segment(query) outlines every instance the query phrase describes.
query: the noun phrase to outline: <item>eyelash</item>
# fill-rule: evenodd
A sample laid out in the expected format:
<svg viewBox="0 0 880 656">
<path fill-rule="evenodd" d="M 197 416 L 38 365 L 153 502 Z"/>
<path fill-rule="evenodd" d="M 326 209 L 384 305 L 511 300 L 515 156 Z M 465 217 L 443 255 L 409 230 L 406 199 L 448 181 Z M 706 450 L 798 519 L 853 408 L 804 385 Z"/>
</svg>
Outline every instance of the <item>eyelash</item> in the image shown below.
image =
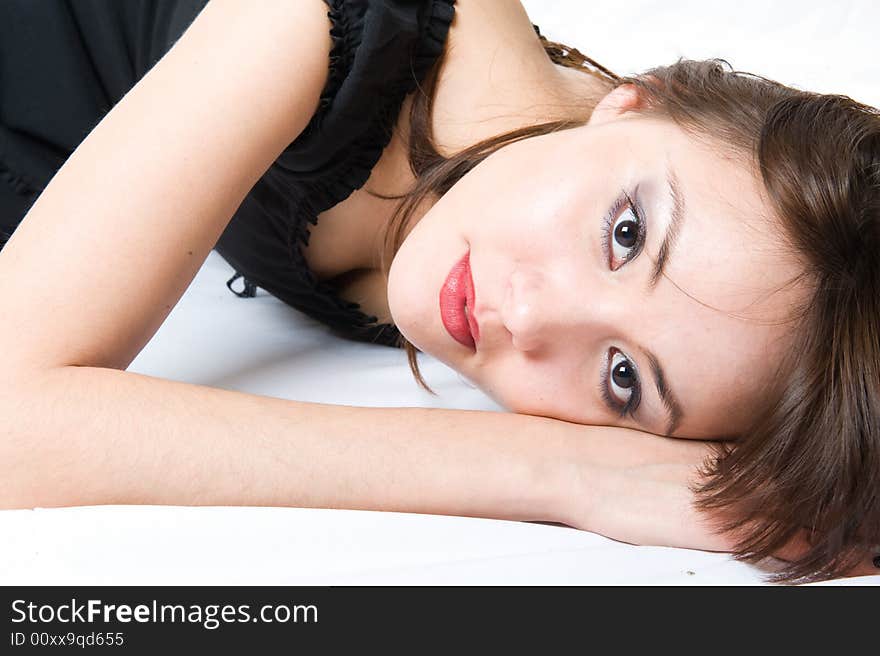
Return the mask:
<svg viewBox="0 0 880 656">
<path fill-rule="evenodd" d="M 624 189 L 603 221 L 602 234 L 602 248 L 609 266 L 615 271 L 636 257 L 641 251 L 646 239 L 646 224 L 643 211 L 636 192 L 630 195 Z M 634 413 L 640 402 L 641 392 L 641 378 L 632 360 L 621 351 L 612 349 L 625 357 L 635 372 L 635 381 L 628 401 L 622 405 L 615 399 L 610 390 L 610 367 L 613 356 L 611 350 L 607 351 L 603 361 L 603 368 L 600 379 L 600 393 L 607 405 L 615 410 L 622 419 L 628 415 L 634 418 Z M 612 258 L 613 248 L 610 244 L 612 226 L 625 206 L 629 206 L 638 222 L 638 230 L 636 242 L 624 261 L 616 268 L 612 268 Z"/>
</svg>

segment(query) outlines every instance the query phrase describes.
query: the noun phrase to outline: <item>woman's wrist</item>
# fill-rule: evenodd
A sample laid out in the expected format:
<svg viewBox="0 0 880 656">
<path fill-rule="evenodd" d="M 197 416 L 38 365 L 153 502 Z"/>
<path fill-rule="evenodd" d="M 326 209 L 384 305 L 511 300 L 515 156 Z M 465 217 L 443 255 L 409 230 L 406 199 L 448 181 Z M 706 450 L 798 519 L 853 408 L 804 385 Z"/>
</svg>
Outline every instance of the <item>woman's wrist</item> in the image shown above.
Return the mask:
<svg viewBox="0 0 880 656">
<path fill-rule="evenodd" d="M 554 522 L 589 530 L 592 526 L 592 510 L 600 494 L 600 486 L 608 483 L 599 458 L 594 461 L 594 449 L 587 442 L 605 427 L 585 426 L 548 418 L 514 415 L 522 418 L 529 423 L 526 430 L 537 434 L 532 442 L 536 451 L 527 458 L 527 471 L 531 481 L 526 488 L 532 491 L 529 501 L 537 520 Z"/>
<path fill-rule="evenodd" d="M 545 425 L 541 426 L 540 436 L 533 440 L 534 452 L 525 458 L 522 465 L 523 481 L 522 485 L 523 507 L 528 508 L 533 520 L 564 524 L 574 526 L 572 508 L 580 503 L 585 513 L 590 497 L 585 491 L 581 478 L 586 472 L 580 471 L 573 461 L 575 433 L 571 425 L 564 422 L 547 419 Z"/>
</svg>

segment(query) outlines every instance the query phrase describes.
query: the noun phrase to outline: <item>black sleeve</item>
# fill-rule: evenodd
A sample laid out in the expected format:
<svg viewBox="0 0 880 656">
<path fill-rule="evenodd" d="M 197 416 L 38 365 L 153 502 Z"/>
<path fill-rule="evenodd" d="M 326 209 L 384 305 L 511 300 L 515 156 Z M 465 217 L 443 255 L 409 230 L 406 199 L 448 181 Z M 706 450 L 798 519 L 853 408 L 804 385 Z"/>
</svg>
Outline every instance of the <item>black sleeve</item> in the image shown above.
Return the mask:
<svg viewBox="0 0 880 656">
<path fill-rule="evenodd" d="M 57 170 L 101 119 L 172 46 L 208 0 L 1 0 L 0 5 L 0 249 Z"/>
<path fill-rule="evenodd" d="M 454 13 L 454 0 L 324 0 L 328 6 L 333 46 L 330 55 L 328 80 L 321 97 L 318 109 L 302 133 L 281 155 L 261 182 L 258 195 L 284 194 L 291 184 L 314 182 L 320 196 L 313 209 L 319 212 L 343 200 L 355 189 L 362 187 L 391 137 L 392 129 L 405 96 L 413 90 L 441 55 Z"/>
</svg>

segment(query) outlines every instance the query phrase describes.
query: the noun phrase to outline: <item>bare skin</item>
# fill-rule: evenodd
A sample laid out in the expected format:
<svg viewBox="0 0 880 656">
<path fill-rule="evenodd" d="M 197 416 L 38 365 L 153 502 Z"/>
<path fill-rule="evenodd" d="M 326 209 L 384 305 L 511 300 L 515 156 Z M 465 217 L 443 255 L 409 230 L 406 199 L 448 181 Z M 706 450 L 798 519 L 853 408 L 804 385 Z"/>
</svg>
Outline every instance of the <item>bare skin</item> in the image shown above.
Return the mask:
<svg viewBox="0 0 880 656">
<path fill-rule="evenodd" d="M 520 414 L 333 406 L 289 401 L 164 380 L 124 371 L 180 299 L 246 192 L 313 115 L 325 80 L 329 25 L 323 2 L 266 1 L 256 11 L 233 0 L 213 0 L 174 47 L 84 140 L 37 201 L 0 255 L 0 277 L 6 285 L 0 307 L 0 340 L 8 347 L 0 375 L 0 414 L 6 419 L 0 437 L 0 508 L 126 503 L 206 505 L 271 505 L 388 510 L 562 522 L 633 542 L 728 551 L 732 538 L 714 533 L 711 519 L 696 515 L 688 487 L 708 451 L 704 443 L 655 437 L 627 428 L 591 426 Z M 102 292 L 83 296 L 83 288 Z"/>
</svg>

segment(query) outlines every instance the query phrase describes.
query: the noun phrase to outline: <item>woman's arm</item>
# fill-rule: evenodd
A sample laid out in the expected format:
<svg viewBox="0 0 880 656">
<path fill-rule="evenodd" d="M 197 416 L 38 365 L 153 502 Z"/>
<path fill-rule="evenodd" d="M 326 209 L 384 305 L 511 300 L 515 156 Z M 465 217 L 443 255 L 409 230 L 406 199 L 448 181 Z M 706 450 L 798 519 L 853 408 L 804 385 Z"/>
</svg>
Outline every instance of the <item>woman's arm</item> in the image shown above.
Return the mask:
<svg viewBox="0 0 880 656">
<path fill-rule="evenodd" d="M 248 191 L 281 152 L 302 131 L 316 109 L 326 79 L 331 42 L 326 4 L 320 0 L 266 0 L 258 3 L 212 0 L 166 55 L 134 87 L 87 136 L 47 186 L 1 253 L 0 342 L 3 346 L 2 369 L 25 374 L 71 365 L 125 368 L 151 338 L 190 283 Z"/>
<path fill-rule="evenodd" d="M 0 508 L 105 504 L 241 505 L 363 509 L 561 522 L 631 543 L 731 551 L 731 539 L 715 534 L 705 517 L 694 510 L 688 484 L 708 450 L 702 443 L 656 437 L 621 428 L 582 426 L 544 418 L 505 413 L 411 408 L 364 408 L 296 402 L 164 380 L 111 369 L 67 366 L 24 381 L 7 380 L 0 387 L 0 481 Z M 850 575 L 875 574 L 870 554 Z M 800 546 L 794 543 L 778 556 L 796 558 Z"/>
<path fill-rule="evenodd" d="M 365 408 L 290 401 L 160 379 L 106 368 L 60 367 L 0 387 L 0 508 L 105 504 L 242 505 L 366 509 L 533 520 L 556 520 L 558 457 L 570 426 L 553 420 L 505 413 L 411 408 Z"/>
</svg>

